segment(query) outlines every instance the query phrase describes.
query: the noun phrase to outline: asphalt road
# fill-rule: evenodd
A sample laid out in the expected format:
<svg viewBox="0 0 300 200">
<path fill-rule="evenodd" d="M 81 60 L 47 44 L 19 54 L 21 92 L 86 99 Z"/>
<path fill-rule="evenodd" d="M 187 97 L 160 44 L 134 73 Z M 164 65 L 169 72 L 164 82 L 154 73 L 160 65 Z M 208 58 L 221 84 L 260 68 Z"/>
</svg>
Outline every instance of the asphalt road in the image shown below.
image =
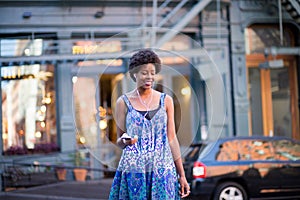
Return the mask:
<svg viewBox="0 0 300 200">
<path fill-rule="evenodd" d="M 112 183 L 113 178 L 105 178 L 100 180 L 87 181 L 83 182 L 69 181 L 62 182 L 46 185 L 28 188 L 24 189 L 20 189 L 7 192 L 0 192 L 0 200 L 47 200 L 102 200 L 107 200 L 109 195 L 110 188 Z"/>
</svg>

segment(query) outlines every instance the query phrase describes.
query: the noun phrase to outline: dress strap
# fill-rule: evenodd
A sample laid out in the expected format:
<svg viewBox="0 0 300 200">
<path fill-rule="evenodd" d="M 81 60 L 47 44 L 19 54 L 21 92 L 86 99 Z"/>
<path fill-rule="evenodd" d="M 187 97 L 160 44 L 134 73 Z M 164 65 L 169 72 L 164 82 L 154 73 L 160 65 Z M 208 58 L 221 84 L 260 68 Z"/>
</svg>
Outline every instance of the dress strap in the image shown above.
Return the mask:
<svg viewBox="0 0 300 200">
<path fill-rule="evenodd" d="M 165 103 L 164 99 L 165 101 L 166 94 L 165 93 L 161 93 L 160 102 L 161 107 L 164 108 Z"/>
<path fill-rule="evenodd" d="M 122 95 L 122 97 L 129 110 L 131 111 L 133 107 L 132 106 L 127 96 L 126 95 Z"/>
</svg>

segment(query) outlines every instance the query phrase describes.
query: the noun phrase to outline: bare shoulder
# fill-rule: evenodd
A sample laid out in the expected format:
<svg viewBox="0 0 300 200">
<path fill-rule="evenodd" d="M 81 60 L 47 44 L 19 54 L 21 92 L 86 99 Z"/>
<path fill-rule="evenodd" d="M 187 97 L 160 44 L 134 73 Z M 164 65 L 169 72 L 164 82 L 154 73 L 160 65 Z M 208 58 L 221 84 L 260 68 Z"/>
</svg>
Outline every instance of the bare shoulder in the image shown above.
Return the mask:
<svg viewBox="0 0 300 200">
<path fill-rule="evenodd" d="M 159 98 L 161 97 L 162 93 L 162 92 L 155 90 L 153 90 L 153 93 L 154 97 Z"/>
<path fill-rule="evenodd" d="M 166 104 L 173 104 L 173 99 L 170 95 L 166 94 L 165 101 Z"/>
<path fill-rule="evenodd" d="M 124 105 L 123 95 L 119 97 L 118 98 L 116 103 L 118 104 L 122 104 L 123 103 Z"/>
<path fill-rule="evenodd" d="M 172 109 L 173 109 L 173 98 L 167 94 L 165 98 L 165 106 L 167 110 Z"/>
<path fill-rule="evenodd" d="M 123 95 L 119 97 L 116 102 L 116 108 L 119 109 L 124 109 L 125 107 L 125 103 L 123 97 Z"/>
<path fill-rule="evenodd" d="M 124 95 L 130 100 L 134 98 L 136 98 L 136 90 L 131 90 L 133 91 L 130 91 L 124 94 Z"/>
</svg>

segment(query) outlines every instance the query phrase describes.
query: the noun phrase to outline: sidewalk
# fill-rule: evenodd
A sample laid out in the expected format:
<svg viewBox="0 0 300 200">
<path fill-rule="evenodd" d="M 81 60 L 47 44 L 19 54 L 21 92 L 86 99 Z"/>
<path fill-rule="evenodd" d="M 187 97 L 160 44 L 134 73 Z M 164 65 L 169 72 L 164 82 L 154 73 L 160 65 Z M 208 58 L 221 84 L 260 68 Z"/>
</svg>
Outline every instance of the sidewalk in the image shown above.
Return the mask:
<svg viewBox="0 0 300 200">
<path fill-rule="evenodd" d="M 100 180 L 95 180 L 83 182 L 70 181 L 62 182 L 46 185 L 24 189 L 14 190 L 15 191 L 4 192 L 0 193 L 0 200 L 21 200 L 19 199 L 26 200 L 61 200 L 107 200 L 109 195 L 110 188 L 112 183 L 113 178 L 104 178 Z"/>
</svg>

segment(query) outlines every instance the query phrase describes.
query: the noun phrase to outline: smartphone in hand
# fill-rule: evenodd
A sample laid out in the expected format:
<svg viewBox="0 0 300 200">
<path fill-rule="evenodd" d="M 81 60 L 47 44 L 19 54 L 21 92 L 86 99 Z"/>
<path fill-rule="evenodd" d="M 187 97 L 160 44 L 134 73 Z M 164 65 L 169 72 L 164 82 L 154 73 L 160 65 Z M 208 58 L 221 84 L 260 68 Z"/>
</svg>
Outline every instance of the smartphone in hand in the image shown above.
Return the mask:
<svg viewBox="0 0 300 200">
<path fill-rule="evenodd" d="M 131 140 L 132 138 L 126 133 L 124 133 L 121 137 L 121 139 L 127 140 Z"/>
</svg>

